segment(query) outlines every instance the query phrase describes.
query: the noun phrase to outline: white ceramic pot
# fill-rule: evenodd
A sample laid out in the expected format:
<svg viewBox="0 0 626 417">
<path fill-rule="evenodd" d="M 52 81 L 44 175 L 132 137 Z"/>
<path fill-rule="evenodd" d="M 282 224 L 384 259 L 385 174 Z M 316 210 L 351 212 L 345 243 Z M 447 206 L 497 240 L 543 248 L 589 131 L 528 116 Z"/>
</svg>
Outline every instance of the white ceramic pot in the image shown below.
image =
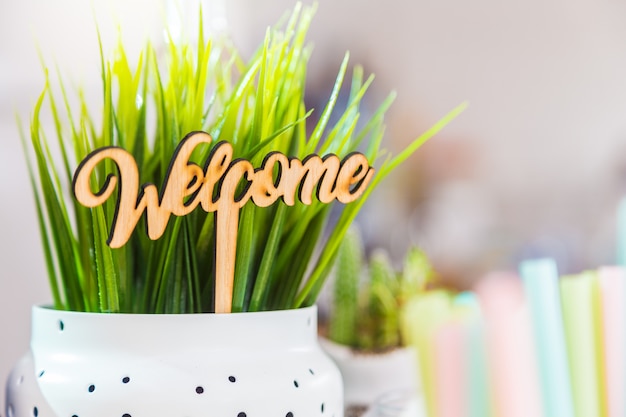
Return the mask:
<svg viewBox="0 0 626 417">
<path fill-rule="evenodd" d="M 35 307 L 33 311 L 31 350 L 14 368 L 7 382 L 6 417 L 200 417 L 204 416 L 237 417 L 268 417 L 343 416 L 342 379 L 337 367 L 321 350 L 317 341 L 317 309 L 313 307 L 291 310 L 254 313 L 166 315 L 78 313 Z"/>
<path fill-rule="evenodd" d="M 367 408 L 373 406 L 380 398 L 396 392 L 412 393 L 420 397 L 420 389 L 418 383 L 418 369 L 416 351 L 411 348 L 398 348 L 382 353 L 370 353 L 357 351 L 347 346 L 338 344 L 326 339 L 320 339 L 321 346 L 335 362 L 343 375 L 344 385 L 344 396 L 346 408 L 360 407 Z"/>
</svg>

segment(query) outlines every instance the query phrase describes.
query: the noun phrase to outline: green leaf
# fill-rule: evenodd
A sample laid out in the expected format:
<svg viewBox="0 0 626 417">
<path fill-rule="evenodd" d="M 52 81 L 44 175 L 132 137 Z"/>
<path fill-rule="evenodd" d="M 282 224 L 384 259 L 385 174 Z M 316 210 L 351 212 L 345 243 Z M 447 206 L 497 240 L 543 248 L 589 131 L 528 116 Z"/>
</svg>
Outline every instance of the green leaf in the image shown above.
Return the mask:
<svg viewBox="0 0 626 417">
<path fill-rule="evenodd" d="M 120 312 L 120 305 L 119 301 L 117 267 L 114 263 L 111 250 L 106 244 L 106 238 L 108 234 L 104 214 L 103 207 L 99 206 L 93 209 L 92 213 L 94 217 L 94 239 L 98 256 L 96 256 L 97 269 L 100 297 L 100 312 L 111 313 L 116 313 Z"/>
<path fill-rule="evenodd" d="M 255 282 L 254 289 L 250 303 L 250 310 L 255 311 L 266 310 L 265 304 L 269 296 L 268 292 L 276 287 L 271 285 L 271 278 L 270 274 L 275 257 L 276 252 L 279 244 L 280 235 L 283 227 L 287 209 L 286 205 L 279 202 L 268 239 L 265 245 L 259 271 Z"/>
<path fill-rule="evenodd" d="M 237 244 L 237 256 L 235 262 L 235 275 L 233 293 L 232 312 L 242 312 L 247 311 L 246 296 L 249 287 L 253 285 L 251 274 L 250 272 L 252 268 L 254 249 L 254 237 L 255 231 L 254 227 L 255 221 L 255 210 L 253 205 L 249 204 L 244 206 L 241 212 Z"/>
</svg>

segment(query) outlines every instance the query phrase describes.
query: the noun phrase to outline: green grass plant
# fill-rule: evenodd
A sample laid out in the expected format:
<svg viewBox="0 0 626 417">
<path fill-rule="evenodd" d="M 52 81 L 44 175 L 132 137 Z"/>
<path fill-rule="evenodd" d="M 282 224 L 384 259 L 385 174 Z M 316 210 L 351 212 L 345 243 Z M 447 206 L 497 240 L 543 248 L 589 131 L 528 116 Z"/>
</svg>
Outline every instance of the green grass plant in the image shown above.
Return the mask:
<svg viewBox="0 0 626 417">
<path fill-rule="evenodd" d="M 103 205 L 89 210 L 77 203 L 70 192 L 73 171 L 92 150 L 108 146 L 120 146 L 134 155 L 143 183 L 162 184 L 172 156 L 180 140 L 191 131 L 207 131 L 216 143 L 225 140 L 234 146 L 234 156 L 250 160 L 256 168 L 268 152 L 277 151 L 299 159 L 311 154 L 336 154 L 341 158 L 356 150 L 362 150 L 377 171 L 366 193 L 357 201 L 343 206 L 337 219 L 331 222 L 328 215 L 337 203 L 305 205 L 299 202 L 290 207 L 280 201 L 264 209 L 249 203 L 242 208 L 239 223 L 232 312 L 290 309 L 313 304 L 333 263 L 347 229 L 376 185 L 463 109 L 460 105 L 393 159 L 382 150 L 384 115 L 394 99 L 391 93 L 368 120 L 360 120 L 360 106 L 374 76 L 365 77 L 363 69 L 357 66 L 352 72 L 347 105 L 339 110 L 337 102 L 348 71 L 348 53 L 341 63 L 326 106 L 318 111 L 315 124 L 307 120 L 314 110 L 306 107 L 304 98 L 308 60 L 313 50 L 305 38 L 316 8 L 298 5 L 282 23 L 268 29 L 262 44 L 248 61 L 224 38 L 206 40 L 200 20 L 196 40 L 176 42 L 170 37 L 165 50 L 158 50 L 148 42 L 137 59 L 128 58 L 121 40 L 109 60 L 100 42 L 102 85 L 102 109 L 91 108 L 79 90 L 76 107 L 60 75 L 54 84 L 46 69 L 46 85 L 34 108 L 30 128 L 30 141 L 22 134 L 30 170 L 48 275 L 55 308 L 88 312 L 165 313 L 213 312 L 215 278 L 214 273 L 215 217 L 199 209 L 186 216 L 171 218 L 162 237 L 152 242 L 139 226 L 125 246 L 114 250 L 105 244 L 115 208 L 115 199 L 110 199 Z M 92 178 L 96 190 L 115 169 L 113 163 L 100 164 Z M 192 161 L 202 165 L 212 150 L 212 145 L 195 150 Z M 42 112 L 49 111 L 54 121 L 53 133 L 44 129 Z M 331 123 L 331 114 L 340 114 L 336 123 Z"/>
</svg>

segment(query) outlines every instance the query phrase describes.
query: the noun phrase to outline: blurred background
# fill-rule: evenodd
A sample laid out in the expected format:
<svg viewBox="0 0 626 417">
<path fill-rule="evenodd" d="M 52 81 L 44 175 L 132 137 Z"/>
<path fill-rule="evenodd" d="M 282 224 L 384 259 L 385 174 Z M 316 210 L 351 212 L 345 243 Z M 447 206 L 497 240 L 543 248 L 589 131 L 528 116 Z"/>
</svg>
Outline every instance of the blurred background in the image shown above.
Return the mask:
<svg viewBox="0 0 626 417">
<path fill-rule="evenodd" d="M 309 73 L 311 106 L 326 100 L 345 50 L 351 51 L 351 62 L 377 75 L 369 99 L 373 108 L 393 89 L 398 97 L 388 114 L 387 147 L 395 153 L 461 102 L 469 101 L 469 108 L 380 186 L 359 220 L 369 247 L 382 246 L 398 261 L 411 243 L 426 250 L 443 279 L 462 288 L 493 269 L 514 269 L 520 259 L 548 255 L 555 258 L 563 274 L 614 262 L 616 247 L 616 208 L 626 186 L 626 2 L 615 0 L 528 0 L 524 2 L 437 0 L 391 0 L 387 1 L 321 0 L 309 37 L 315 46 Z M 140 48 L 147 36 L 161 43 L 163 21 L 196 23 L 196 1 L 177 6 L 168 0 L 91 0 L 26 0 L 19 2 L 0 1 L 0 265 L 0 325 L 0 381 L 4 383 L 12 363 L 27 349 L 31 305 L 50 301 L 36 221 L 36 215 L 16 123 L 16 114 L 27 121 L 44 82 L 39 53 L 50 67 L 59 66 L 72 86 L 84 86 L 89 99 L 98 100 L 100 92 L 96 20 L 106 49 L 117 40 L 118 29 L 131 52 Z M 204 9 L 210 30 L 229 33 L 244 53 L 250 54 L 264 35 L 265 28 L 293 7 L 294 1 L 203 0 Z"/>
</svg>

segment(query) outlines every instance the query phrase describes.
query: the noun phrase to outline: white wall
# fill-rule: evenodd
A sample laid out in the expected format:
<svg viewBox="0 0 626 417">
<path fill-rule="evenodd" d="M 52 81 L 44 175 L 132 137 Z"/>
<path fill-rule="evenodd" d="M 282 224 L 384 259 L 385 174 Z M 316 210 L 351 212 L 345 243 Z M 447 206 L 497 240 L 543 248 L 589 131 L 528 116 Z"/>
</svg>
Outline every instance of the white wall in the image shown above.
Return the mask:
<svg viewBox="0 0 626 417">
<path fill-rule="evenodd" d="M 511 266 L 520 255 L 549 253 L 558 257 L 564 268 L 573 270 L 612 261 L 614 248 L 614 206 L 626 186 L 626 47 L 626 4 L 612 0 L 529 0 L 522 2 L 439 0 L 374 1 L 336 0 L 321 2 L 311 35 L 316 45 L 311 69 L 312 82 L 321 87 L 328 72 L 334 72 L 346 48 L 352 50 L 352 59 L 377 74 L 376 91 L 398 90 L 398 101 L 390 113 L 389 146 L 395 150 L 463 100 L 470 100 L 470 109 L 421 151 L 402 173 L 388 180 L 369 209 L 371 223 L 367 233 L 394 251 L 402 251 L 410 241 L 422 244 L 449 275 L 471 280 L 487 269 Z M 91 2 L 79 0 L 26 0 L 19 2 L 0 1 L 0 188 L 3 197 L 0 206 L 0 315 L 0 382 L 5 379 L 12 362 L 27 348 L 29 306 L 49 299 L 31 195 L 14 120 L 15 110 L 26 120 L 43 82 L 34 42 L 36 38 L 48 63 L 55 57 L 62 69 L 74 75 L 75 83 L 97 89 L 97 50 Z M 115 20 L 120 20 L 126 42 L 134 49 L 146 35 L 158 37 L 163 4 L 149 1 L 92 1 L 105 44 L 115 41 Z M 237 0 L 228 2 L 228 22 L 238 42 L 248 51 L 260 38 L 265 28 L 293 3 L 286 0 L 265 1 Z"/>
<path fill-rule="evenodd" d="M 368 2 L 349 0 L 322 1 L 311 33 L 316 45 L 311 73 L 333 72 L 346 48 L 352 52 L 352 62 L 360 62 L 377 75 L 376 85 L 379 92 L 398 90 L 398 99 L 390 113 L 389 141 L 395 150 L 459 103 L 468 99 L 471 108 L 421 151 L 401 175 L 394 176 L 385 186 L 396 187 L 396 192 L 385 191 L 385 196 L 398 199 L 395 204 L 371 209 L 385 237 L 377 241 L 400 252 L 411 241 L 425 247 L 455 278 L 464 274 L 472 278 L 488 268 L 509 267 L 522 256 L 548 254 L 557 257 L 564 271 L 571 272 L 613 260 L 615 248 L 615 205 L 626 189 L 626 53 L 623 43 L 626 33 L 626 3 L 609 0 L 533 0 L 521 2 L 439 0 Z M 263 22 L 271 21 L 276 12 L 274 7 L 256 7 L 253 13 L 240 13 L 236 20 L 258 37 Z M 414 191 L 423 176 L 428 177 L 426 190 Z M 393 219 L 409 218 L 409 227 Z M 238 0 L 235 4 L 250 6 L 253 2 Z M 284 0 L 279 2 L 285 8 L 292 2 Z"/>
<path fill-rule="evenodd" d="M 63 0 L 52 2 L 41 0 L 14 2 L 0 0 L 0 189 L 2 196 L 0 207 L 0 266 L 0 323 L 2 330 L 0 338 L 0 415 L 4 415 L 4 385 L 12 364 L 28 347 L 30 306 L 34 304 L 49 303 L 50 298 L 38 231 L 35 209 L 15 120 L 16 113 L 27 122 L 36 99 L 43 87 L 43 72 L 38 57 L 37 44 L 48 66 L 54 68 L 55 62 L 74 76 L 69 85 L 85 85 L 96 97 L 99 92 L 98 79 L 98 54 L 95 28 L 94 9 L 105 43 L 110 44 L 116 40 L 117 26 L 114 22 L 119 20 L 131 48 L 137 48 L 148 34 L 153 36 L 160 19 L 158 9 L 160 3 L 148 1 L 97 1 Z"/>
</svg>

